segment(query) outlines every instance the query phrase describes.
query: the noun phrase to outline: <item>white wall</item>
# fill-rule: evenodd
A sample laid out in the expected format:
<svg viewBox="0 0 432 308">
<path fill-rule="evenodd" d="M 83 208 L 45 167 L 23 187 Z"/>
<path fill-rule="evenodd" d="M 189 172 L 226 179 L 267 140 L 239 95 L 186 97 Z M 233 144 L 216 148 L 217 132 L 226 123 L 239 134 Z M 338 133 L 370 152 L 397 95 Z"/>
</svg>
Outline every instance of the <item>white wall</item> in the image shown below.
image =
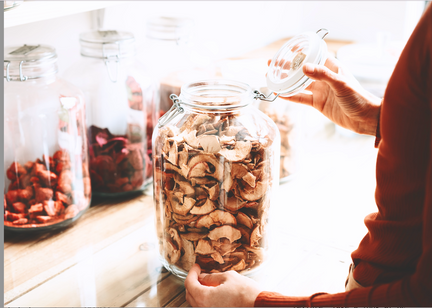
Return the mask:
<svg viewBox="0 0 432 308">
<path fill-rule="evenodd" d="M 188 16 L 195 20 L 194 40 L 212 42 L 211 51 L 215 58 L 233 57 L 265 45 L 277 39 L 293 35 L 306 30 L 314 30 L 324 27 L 330 30 L 329 38 L 353 40 L 360 42 L 374 42 L 376 32 L 388 32 L 392 39 L 399 40 L 406 39 L 420 16 L 424 1 L 266 1 L 124 1 L 124 3 L 106 8 L 105 19 L 105 28 L 117 28 L 131 31 L 135 33 L 138 45 L 145 44 L 145 23 L 147 18 L 154 15 L 179 16 Z M 62 71 L 79 58 L 79 47 L 78 36 L 80 32 L 90 29 L 93 24 L 90 13 L 83 13 L 70 16 L 4 29 L 4 45 L 43 43 L 54 45 L 58 49 L 60 70 Z"/>
</svg>

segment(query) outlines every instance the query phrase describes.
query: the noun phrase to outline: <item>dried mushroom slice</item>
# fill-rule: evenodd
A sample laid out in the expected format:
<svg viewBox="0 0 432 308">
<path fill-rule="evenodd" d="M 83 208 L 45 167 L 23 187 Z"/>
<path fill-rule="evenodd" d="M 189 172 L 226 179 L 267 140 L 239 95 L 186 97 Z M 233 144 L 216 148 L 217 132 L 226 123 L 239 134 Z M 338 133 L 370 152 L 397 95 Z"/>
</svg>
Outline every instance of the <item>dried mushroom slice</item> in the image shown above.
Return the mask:
<svg viewBox="0 0 432 308">
<path fill-rule="evenodd" d="M 218 137 L 213 135 L 203 135 L 198 138 L 199 143 L 203 149 L 205 153 L 218 153 L 221 149 L 221 148 Z"/>
<path fill-rule="evenodd" d="M 242 212 L 238 212 L 237 216 L 236 217 L 238 223 L 243 225 L 249 229 L 251 229 L 253 228 L 253 224 L 251 219 L 250 219 L 248 215 L 247 215 Z"/>
<path fill-rule="evenodd" d="M 203 255 L 206 255 L 214 253 L 215 251 L 212 246 L 210 241 L 205 239 L 200 239 L 198 242 L 197 246 L 195 249 L 195 253 Z"/>
<path fill-rule="evenodd" d="M 215 251 L 215 252 L 211 254 L 211 256 L 214 260 L 220 264 L 226 263 L 225 262 L 222 256 L 219 252 Z"/>
<path fill-rule="evenodd" d="M 178 147 L 176 142 L 174 141 L 172 146 L 171 147 L 169 151 L 168 160 L 170 162 L 174 165 L 178 166 Z"/>
<path fill-rule="evenodd" d="M 209 188 L 207 186 L 203 186 L 203 189 L 206 189 L 208 191 L 208 195 L 209 197 L 212 201 L 216 201 L 219 197 L 220 189 L 218 184 L 217 184 L 215 185 L 214 185 Z"/>
<path fill-rule="evenodd" d="M 214 210 L 216 209 L 216 207 L 213 201 L 209 199 L 207 199 L 203 206 L 194 206 L 190 211 L 191 214 L 198 215 L 204 215 L 208 214 Z"/>
<path fill-rule="evenodd" d="M 259 241 L 262 237 L 261 235 L 259 226 L 256 226 L 253 230 L 250 237 L 250 246 L 253 247 L 258 247 L 259 245 Z"/>
<path fill-rule="evenodd" d="M 227 209 L 231 211 L 237 211 L 245 206 L 246 202 L 242 200 L 235 197 L 229 197 L 227 201 L 223 206 Z"/>
<path fill-rule="evenodd" d="M 246 264 L 244 260 L 243 259 L 238 263 L 236 264 L 231 267 L 231 270 L 238 271 L 244 270 L 246 268 Z"/>
<path fill-rule="evenodd" d="M 184 270 L 189 271 L 194 264 L 195 264 L 196 258 L 193 243 L 186 239 L 182 237 L 182 244 L 184 253 L 181 257 L 179 263 L 179 264 Z"/>
<path fill-rule="evenodd" d="M 198 148 L 199 146 L 199 141 L 196 135 L 197 131 L 196 130 L 192 130 L 194 131 L 190 131 L 186 136 L 185 134 L 184 139 L 188 145 L 194 148 Z"/>
<path fill-rule="evenodd" d="M 231 243 L 241 238 L 241 234 L 240 231 L 229 225 L 224 225 L 220 227 L 218 227 L 210 231 L 208 236 L 211 240 L 215 241 L 220 239 L 221 238 L 227 238 Z"/>
<path fill-rule="evenodd" d="M 241 243 L 239 243 L 233 242 L 235 243 L 230 242 L 230 240 L 226 238 L 222 238 L 217 241 L 212 241 L 212 246 L 223 256 L 224 256 L 233 252 L 239 247 L 241 246 Z"/>
<path fill-rule="evenodd" d="M 194 168 L 200 164 L 205 163 L 206 163 L 209 168 L 210 168 L 209 164 L 214 170 L 214 171 L 209 170 L 207 173 L 201 176 L 195 176 L 196 177 L 200 177 L 209 176 L 215 178 L 216 180 L 220 180 L 222 178 L 223 174 L 223 166 L 221 163 L 214 155 L 210 154 L 198 154 L 189 160 L 188 165 L 188 166 L 190 170 L 188 177 L 188 178 L 195 177 L 190 175 L 192 174 L 191 173 Z"/>
<path fill-rule="evenodd" d="M 179 174 L 177 174 L 174 176 L 174 180 L 181 190 L 186 196 L 194 196 L 195 192 L 195 191 L 194 187 Z"/>
<path fill-rule="evenodd" d="M 235 143 L 234 149 L 231 150 L 227 148 L 222 149 L 219 153 L 223 156 L 228 160 L 234 162 L 242 161 L 244 159 L 249 155 L 252 147 L 251 148 L 251 143 L 247 141 L 239 141 Z"/>
<path fill-rule="evenodd" d="M 206 238 L 208 235 L 208 233 L 200 233 L 194 232 L 190 232 L 188 233 L 180 233 L 181 238 L 190 241 L 198 241 L 198 240 Z"/>
<path fill-rule="evenodd" d="M 264 195 L 268 189 L 269 183 L 268 181 L 261 181 L 257 183 L 255 187 L 250 187 L 247 183 L 240 181 L 239 180 L 241 187 L 239 190 L 239 192 L 243 200 L 251 201 L 255 201 L 261 199 Z"/>
<path fill-rule="evenodd" d="M 201 217 L 197 220 L 196 227 L 200 228 L 204 227 L 209 229 L 211 226 L 215 225 L 219 226 L 224 225 L 236 225 L 237 223 L 235 217 L 231 214 L 227 212 L 219 210 L 215 210 L 209 214 Z"/>
</svg>

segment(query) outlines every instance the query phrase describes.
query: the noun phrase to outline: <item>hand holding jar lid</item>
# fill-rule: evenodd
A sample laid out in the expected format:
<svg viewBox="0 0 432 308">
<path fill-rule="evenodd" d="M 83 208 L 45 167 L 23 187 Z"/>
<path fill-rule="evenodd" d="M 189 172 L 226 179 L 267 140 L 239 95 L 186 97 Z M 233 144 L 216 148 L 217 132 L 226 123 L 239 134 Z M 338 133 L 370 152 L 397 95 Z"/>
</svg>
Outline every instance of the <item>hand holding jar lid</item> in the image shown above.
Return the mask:
<svg viewBox="0 0 432 308">
<path fill-rule="evenodd" d="M 303 66 L 307 63 L 322 65 L 327 60 L 327 46 L 323 39 L 329 32 L 325 29 L 319 29 L 317 33 L 309 32 L 296 36 L 283 45 L 273 58 L 269 66 L 267 74 L 267 85 L 270 91 L 277 93 L 277 96 L 291 96 L 302 91 L 313 82 L 311 79 L 303 73 Z"/>
</svg>

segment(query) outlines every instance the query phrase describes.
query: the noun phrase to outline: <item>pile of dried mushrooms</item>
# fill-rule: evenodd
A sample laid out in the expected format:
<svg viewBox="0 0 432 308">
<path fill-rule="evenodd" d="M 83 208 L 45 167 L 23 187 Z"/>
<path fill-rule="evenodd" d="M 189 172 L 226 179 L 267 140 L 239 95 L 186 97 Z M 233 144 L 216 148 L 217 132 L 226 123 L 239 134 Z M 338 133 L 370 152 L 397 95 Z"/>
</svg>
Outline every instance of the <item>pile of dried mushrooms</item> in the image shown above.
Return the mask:
<svg viewBox="0 0 432 308">
<path fill-rule="evenodd" d="M 158 219 L 158 233 L 161 243 L 161 253 L 170 264 L 188 272 L 194 263 L 198 263 L 204 272 L 221 272 L 229 270 L 243 271 L 254 268 L 265 259 L 266 245 L 265 239 L 272 179 L 271 167 L 273 134 L 258 137 L 252 135 L 240 122 L 234 113 L 224 115 L 188 114 L 176 125 L 168 125 L 160 129 L 156 141 L 154 160 L 155 171 L 154 176 L 155 199 Z"/>
</svg>

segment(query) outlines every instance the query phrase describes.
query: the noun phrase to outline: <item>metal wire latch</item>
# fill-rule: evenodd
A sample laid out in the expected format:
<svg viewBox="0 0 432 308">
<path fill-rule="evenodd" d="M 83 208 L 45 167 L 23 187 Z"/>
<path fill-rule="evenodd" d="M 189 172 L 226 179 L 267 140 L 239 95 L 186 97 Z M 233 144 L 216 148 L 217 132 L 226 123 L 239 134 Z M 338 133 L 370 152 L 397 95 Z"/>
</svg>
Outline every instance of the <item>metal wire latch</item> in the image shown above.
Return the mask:
<svg viewBox="0 0 432 308">
<path fill-rule="evenodd" d="M 171 93 L 170 98 L 173 102 L 173 106 L 169 109 L 169 111 L 164 114 L 158 121 L 158 128 L 160 128 L 170 121 L 179 114 L 180 114 L 184 112 L 184 108 L 180 106 L 180 102 L 181 102 L 177 95 Z"/>
<path fill-rule="evenodd" d="M 257 90 L 255 90 L 254 93 L 255 94 L 254 99 L 258 99 L 264 101 L 272 102 L 276 100 L 279 96 L 281 94 L 277 93 L 278 94 L 270 93 L 270 94 L 266 96 L 266 95 Z M 275 95 L 274 98 L 270 98 L 271 95 Z"/>
<path fill-rule="evenodd" d="M 105 63 L 109 77 L 112 82 L 116 83 L 118 79 L 119 67 L 120 58 L 121 50 L 121 46 L 120 44 L 116 44 L 118 48 L 118 52 L 117 54 L 107 55 L 105 48 L 107 45 L 112 43 L 103 43 L 102 47 L 104 63 Z M 109 64 L 114 61 L 115 63 L 115 74 L 112 74 Z"/>
<path fill-rule="evenodd" d="M 6 76 L 3 77 L 6 78 L 6 81 L 25 81 L 29 78 L 28 77 L 23 75 L 22 68 L 22 66 L 25 61 L 20 61 L 19 68 L 19 76 L 13 76 L 9 74 L 10 66 L 11 62 L 8 60 L 4 60 L 5 64 L 7 61 L 6 70 Z"/>
</svg>

